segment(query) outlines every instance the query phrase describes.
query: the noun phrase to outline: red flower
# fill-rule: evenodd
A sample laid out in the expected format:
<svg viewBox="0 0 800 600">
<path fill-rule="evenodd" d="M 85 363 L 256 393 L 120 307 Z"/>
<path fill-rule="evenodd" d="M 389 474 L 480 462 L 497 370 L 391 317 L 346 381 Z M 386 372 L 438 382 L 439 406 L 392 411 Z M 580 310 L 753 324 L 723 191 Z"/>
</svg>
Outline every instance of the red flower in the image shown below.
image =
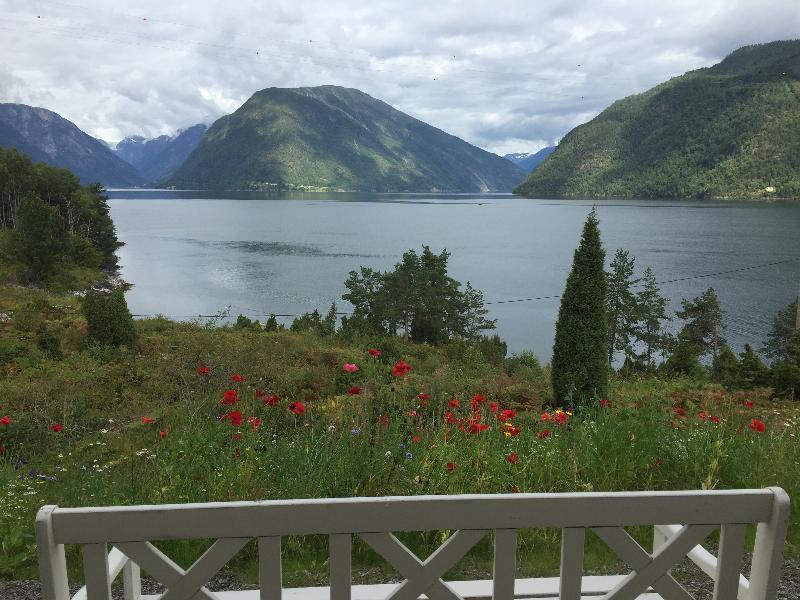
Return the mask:
<svg viewBox="0 0 800 600">
<path fill-rule="evenodd" d="M 243 414 L 239 411 L 232 411 L 220 417 L 220 420 L 229 420 L 232 426 L 237 427 L 242 425 L 243 419 Z"/>
<path fill-rule="evenodd" d="M 384 427 L 388 427 L 390 423 L 390 421 L 389 416 L 384 414 L 379 417 L 379 419 L 381 423 Z"/>
<path fill-rule="evenodd" d="M 749 425 L 750 430 L 756 432 L 763 432 L 766 430 L 766 426 L 764 422 L 758 419 L 753 419 Z"/>
<path fill-rule="evenodd" d="M 238 374 L 232 374 L 230 378 L 232 382 L 240 382 L 244 381 L 244 377 L 242 375 Z"/>
<path fill-rule="evenodd" d="M 456 421 L 455 417 L 453 417 L 452 413 L 448 410 L 444 415 L 445 421 L 449 424 L 454 424 Z"/>
<path fill-rule="evenodd" d="M 517 427 L 512 424 L 508 423 L 507 422 L 504 426 L 505 432 L 509 434 L 512 437 L 518 436 L 521 431 L 520 428 Z"/>
<path fill-rule="evenodd" d="M 293 402 L 289 404 L 289 410 L 296 415 L 302 415 L 306 410 L 305 405 L 301 402 Z"/>
<path fill-rule="evenodd" d="M 372 356 L 378 358 L 376 357 L 380 357 L 382 353 L 379 349 L 371 348 L 372 349 L 368 349 L 368 353 Z"/>
<path fill-rule="evenodd" d="M 222 405 L 235 405 L 239 402 L 238 391 L 236 390 L 230 389 L 225 391 L 222 398 L 219 403 Z"/>
<path fill-rule="evenodd" d="M 448 405 L 452 408 L 458 408 L 459 406 L 459 400 L 454 398 L 454 399 L 449 400 Z"/>
<path fill-rule="evenodd" d="M 150 417 L 142 416 L 140 419 L 141 423 L 143 424 L 147 424 L 154 423 L 155 421 L 155 419 Z"/>
<path fill-rule="evenodd" d="M 414 410 L 407 411 L 407 416 L 412 417 L 418 417 L 419 415 L 418 411 Z"/>
<path fill-rule="evenodd" d="M 168 430 L 162 430 L 160 431 L 159 432 L 159 437 L 160 439 L 164 439 L 168 434 Z"/>
<path fill-rule="evenodd" d="M 355 364 L 351 363 L 347 363 L 343 365 L 343 369 L 344 371 L 349 373 L 353 373 L 357 372 L 360 368 Z"/>
<path fill-rule="evenodd" d="M 456 468 L 456 464 L 453 462 L 448 462 L 446 466 L 447 470 L 451 472 L 455 470 Z"/>
<path fill-rule="evenodd" d="M 394 365 L 392 369 L 392 375 L 396 377 L 403 377 L 407 375 L 413 368 L 404 360 L 398 360 Z"/>
<path fill-rule="evenodd" d="M 414 435 L 412 438 L 412 443 L 419 443 L 421 440 L 421 436 L 419 435 Z"/>
<path fill-rule="evenodd" d="M 422 401 L 426 401 L 430 398 L 429 394 L 425 393 L 419 393 L 417 397 Z"/>
<path fill-rule="evenodd" d="M 248 424 L 252 425 L 255 432 L 256 431 L 257 431 L 262 424 L 262 420 L 259 418 L 255 416 L 250 416 L 247 420 Z"/>
<path fill-rule="evenodd" d="M 10 416 L 7 415 L 0 418 L 0 425 L 6 426 L 10 425 L 12 421 L 10 417 Z"/>
<path fill-rule="evenodd" d="M 362 392 L 362 388 L 361 388 L 357 386 L 353 386 L 348 390 L 348 394 L 353 395 L 360 395 Z"/>
<path fill-rule="evenodd" d="M 753 408 L 754 404 L 752 401 L 744 401 L 743 404 L 746 408 Z"/>
<path fill-rule="evenodd" d="M 262 404 L 266 406 L 276 406 L 279 402 L 279 397 L 276 393 L 272 395 L 268 395 L 262 396 Z"/>
<path fill-rule="evenodd" d="M 604 398 L 599 401 L 599 406 L 603 408 L 609 408 L 611 404 L 609 400 Z"/>
<path fill-rule="evenodd" d="M 675 407 L 674 411 L 677 416 L 682 418 L 686 416 L 686 412 L 684 408 L 680 407 Z"/>
<path fill-rule="evenodd" d="M 709 417 L 709 420 L 714 423 L 720 423 L 720 417 L 715 415 L 713 415 Z"/>
<path fill-rule="evenodd" d="M 489 411 L 493 413 L 497 413 L 499 409 L 499 407 L 498 403 L 494 402 L 490 402 L 488 405 Z"/>
<path fill-rule="evenodd" d="M 485 402 L 486 400 L 485 396 L 482 396 L 484 395 L 477 393 L 479 394 L 475 394 L 472 398 L 472 402 L 476 403 L 477 404 L 481 404 Z"/>
<path fill-rule="evenodd" d="M 200 375 L 208 375 L 211 373 L 211 369 L 207 366 L 203 365 L 197 367 L 197 373 Z"/>
<path fill-rule="evenodd" d="M 509 421 L 515 418 L 516 414 L 515 411 L 509 409 L 505 409 L 498 415 L 498 419 L 502 421 Z"/>
<path fill-rule="evenodd" d="M 708 415 L 707 414 L 705 411 L 701 411 L 703 412 L 698 413 L 698 418 L 703 421 L 706 420 Z"/>
<path fill-rule="evenodd" d="M 472 423 L 469 427 L 469 433 L 471 434 L 475 434 L 481 431 L 486 431 L 489 427 L 488 425 L 480 423 Z"/>
<path fill-rule="evenodd" d="M 517 464 L 519 460 L 518 454 L 516 452 L 512 452 L 506 456 L 506 460 L 510 463 L 513 464 Z"/>
<path fill-rule="evenodd" d="M 553 419 L 555 423 L 562 424 L 566 424 L 569 418 L 569 415 L 565 412 L 556 412 L 556 413 Z"/>
<path fill-rule="evenodd" d="M 540 420 L 543 421 L 548 421 L 551 419 L 551 415 L 549 413 L 545 412 L 541 414 Z"/>
<path fill-rule="evenodd" d="M 61 432 L 64 428 L 62 424 L 56 423 L 52 425 L 51 424 L 50 429 L 53 431 L 57 433 Z"/>
<path fill-rule="evenodd" d="M 544 429 L 538 433 L 538 437 L 541 439 L 546 439 L 550 437 L 551 433 L 550 429 Z"/>
</svg>

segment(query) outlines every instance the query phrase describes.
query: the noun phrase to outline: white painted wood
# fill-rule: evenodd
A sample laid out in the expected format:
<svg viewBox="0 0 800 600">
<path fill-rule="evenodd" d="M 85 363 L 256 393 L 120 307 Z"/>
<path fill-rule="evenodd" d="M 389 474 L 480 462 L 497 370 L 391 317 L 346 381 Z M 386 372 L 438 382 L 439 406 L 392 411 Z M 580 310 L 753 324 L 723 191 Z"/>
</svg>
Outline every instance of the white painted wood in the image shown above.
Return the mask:
<svg viewBox="0 0 800 600">
<path fill-rule="evenodd" d="M 330 600 L 351 600 L 352 574 L 351 562 L 352 556 L 352 534 L 334 534 L 329 537 L 329 560 L 330 582 Z"/>
<path fill-rule="evenodd" d="M 777 587 L 779 579 L 784 547 L 788 526 L 790 502 L 787 494 L 780 488 L 774 487 L 769 489 L 773 492 L 773 504 L 770 516 L 766 522 L 759 523 L 757 530 L 751 571 L 749 595 L 747 600 L 773 600 L 777 593 Z"/>
<path fill-rule="evenodd" d="M 259 581 L 260 593 L 259 600 L 282 600 L 282 571 L 281 538 L 277 536 L 259 538 L 258 542 L 259 564 Z"/>
<path fill-rule="evenodd" d="M 140 600 L 141 596 L 141 580 L 140 567 L 135 563 L 127 559 L 123 569 L 123 582 L 124 600 Z"/>
<path fill-rule="evenodd" d="M 41 507 L 37 514 L 35 524 L 39 569 L 43 600 L 69 600 L 68 581 L 64 546 L 56 543 L 53 531 L 52 514 L 58 507 L 51 505 Z"/>
<path fill-rule="evenodd" d="M 250 540 L 246 538 L 223 538 L 215 541 L 191 567 L 182 575 L 180 579 L 172 583 L 161 600 L 191 600 L 209 580 L 227 564 L 229 560 L 245 546 Z"/>
<path fill-rule="evenodd" d="M 719 554 L 715 576 L 715 583 L 713 600 L 730 600 L 738 597 L 739 579 L 741 570 L 746 532 L 746 524 L 727 524 L 722 526 L 719 547 Z"/>
<path fill-rule="evenodd" d="M 494 535 L 493 580 L 492 600 L 513 600 L 515 592 L 516 566 L 517 531 L 512 529 L 497 529 Z"/>
<path fill-rule="evenodd" d="M 475 495 L 316 499 L 145 506 L 128 506 L 58 509 L 53 512 L 55 543 L 88 543 L 101 537 L 110 543 L 162 539 L 184 539 L 375 532 L 390 531 L 480 529 L 510 529 L 552 527 L 651 525 L 655 522 L 696 524 L 713 523 L 754 523 L 768 519 L 772 509 L 773 492 L 766 490 L 705 490 L 701 491 Z"/>
<path fill-rule="evenodd" d="M 99 543 L 85 544 L 81 547 L 84 569 L 86 596 L 86 600 L 111 600 L 111 590 L 110 586 L 111 582 L 109 571 L 108 550 L 107 543 Z"/>
<path fill-rule="evenodd" d="M 559 594 L 560 600 L 580 600 L 583 571 L 584 547 L 586 529 L 581 528 L 562 528 L 562 535 Z"/>
</svg>

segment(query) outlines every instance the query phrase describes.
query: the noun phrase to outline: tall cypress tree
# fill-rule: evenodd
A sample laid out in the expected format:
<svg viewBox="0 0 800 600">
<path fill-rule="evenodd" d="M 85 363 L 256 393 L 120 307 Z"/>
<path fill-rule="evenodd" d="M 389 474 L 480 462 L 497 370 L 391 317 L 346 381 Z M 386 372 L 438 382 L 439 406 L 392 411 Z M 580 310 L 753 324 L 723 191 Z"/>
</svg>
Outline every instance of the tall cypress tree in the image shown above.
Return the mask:
<svg viewBox="0 0 800 600">
<path fill-rule="evenodd" d="M 562 298 L 556 327 L 552 363 L 552 382 L 556 401 L 563 401 L 571 395 L 573 404 L 577 406 L 588 403 L 592 397 L 604 397 L 607 393 L 608 376 L 606 302 L 606 278 L 604 270 L 605 253 L 602 247 L 596 211 L 594 207 L 585 222 L 579 247 L 575 252 L 571 269 Z"/>
</svg>

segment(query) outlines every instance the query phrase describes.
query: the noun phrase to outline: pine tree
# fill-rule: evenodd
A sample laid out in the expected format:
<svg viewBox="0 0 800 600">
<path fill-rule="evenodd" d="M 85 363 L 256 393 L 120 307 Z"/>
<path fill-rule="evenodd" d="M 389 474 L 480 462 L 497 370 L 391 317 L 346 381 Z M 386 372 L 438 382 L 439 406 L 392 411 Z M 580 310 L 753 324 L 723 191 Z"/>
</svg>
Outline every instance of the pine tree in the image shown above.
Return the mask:
<svg viewBox="0 0 800 600">
<path fill-rule="evenodd" d="M 675 314 L 686 322 L 679 335 L 702 351 L 700 355 L 710 354 L 712 359 L 716 358 L 719 351 L 726 342 L 722 335 L 722 320 L 723 312 L 714 289 L 710 288 L 691 301 L 682 300 L 682 310 Z"/>
<path fill-rule="evenodd" d="M 608 364 L 607 358 L 606 283 L 604 264 L 605 253 L 602 247 L 596 210 L 593 208 L 584 225 L 580 244 L 574 255 L 572 266 L 561 302 L 556 327 L 552 363 L 552 382 L 556 401 L 561 402 L 571 396 L 574 405 L 587 404 L 592 397 L 603 397 L 607 394 Z"/>
<path fill-rule="evenodd" d="M 738 387 L 741 366 L 738 359 L 729 346 L 724 345 L 718 353 L 712 364 L 711 373 L 712 381 L 720 384 L 727 388 L 731 388 Z"/>
<path fill-rule="evenodd" d="M 634 277 L 635 257 L 630 256 L 628 250 L 618 249 L 610 265 L 611 269 L 607 274 L 606 310 L 608 329 L 607 356 L 609 364 L 613 363 L 615 352 L 620 351 L 627 357 L 633 355 L 633 331 L 637 315 L 637 299 L 632 289 L 640 280 Z"/>
<path fill-rule="evenodd" d="M 638 355 L 638 359 L 644 362 L 648 369 L 653 369 L 655 365 L 654 358 L 657 353 L 665 353 L 669 347 L 672 338 L 664 329 L 663 324 L 671 319 L 666 312 L 668 301 L 661 293 L 652 271 L 649 267 L 644 271 L 641 281 L 641 289 L 636 296 L 637 315 L 633 327 L 632 335 L 635 341 L 643 346 L 643 352 Z"/>
<path fill-rule="evenodd" d="M 787 349 L 789 341 L 795 332 L 797 309 L 797 299 L 789 304 L 777 314 L 774 318 L 772 327 L 762 351 L 767 357 L 773 361 L 781 361 L 786 359 L 788 355 Z"/>
<path fill-rule="evenodd" d="M 769 369 L 754 351 L 750 344 L 745 344 L 744 349 L 739 356 L 740 365 L 739 369 L 738 386 L 744 389 L 751 389 L 755 387 L 761 387 L 769 385 L 770 374 Z"/>
</svg>

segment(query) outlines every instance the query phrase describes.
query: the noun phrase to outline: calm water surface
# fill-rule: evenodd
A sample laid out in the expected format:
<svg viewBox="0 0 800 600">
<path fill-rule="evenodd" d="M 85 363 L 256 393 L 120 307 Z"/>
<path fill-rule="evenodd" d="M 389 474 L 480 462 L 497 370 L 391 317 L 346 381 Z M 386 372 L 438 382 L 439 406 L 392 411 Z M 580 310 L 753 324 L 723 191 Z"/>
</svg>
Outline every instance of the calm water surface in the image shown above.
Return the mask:
<svg viewBox="0 0 800 600">
<path fill-rule="evenodd" d="M 326 193 L 265 194 L 122 190 L 109 192 L 111 213 L 124 246 L 120 251 L 123 278 L 135 285 L 127 296 L 132 313 L 161 314 L 182 319 L 218 313 L 229 305 L 231 313 L 253 316 L 326 310 L 334 300 L 344 311 L 348 308 L 340 299 L 348 272 L 362 265 L 389 270 L 406 250 L 428 244 L 435 252 L 445 248 L 451 252 L 451 275 L 484 291 L 487 303 L 561 294 L 583 222 L 592 205 L 597 205 L 607 256 L 620 246 L 633 252 L 640 272 L 650 265 L 659 281 L 693 277 L 800 257 L 800 205 L 683 201 L 573 201 L 524 199 L 506 195 L 368 194 Z M 717 290 L 726 313 L 726 336 L 737 350 L 746 342 L 761 345 L 775 313 L 792 300 L 800 283 L 800 260 L 782 264 L 661 285 L 674 311 L 682 297 L 694 297 L 712 285 Z M 497 331 L 515 352 L 527 347 L 546 361 L 550 357 L 558 299 L 489 304 L 491 318 L 497 319 Z"/>
</svg>

